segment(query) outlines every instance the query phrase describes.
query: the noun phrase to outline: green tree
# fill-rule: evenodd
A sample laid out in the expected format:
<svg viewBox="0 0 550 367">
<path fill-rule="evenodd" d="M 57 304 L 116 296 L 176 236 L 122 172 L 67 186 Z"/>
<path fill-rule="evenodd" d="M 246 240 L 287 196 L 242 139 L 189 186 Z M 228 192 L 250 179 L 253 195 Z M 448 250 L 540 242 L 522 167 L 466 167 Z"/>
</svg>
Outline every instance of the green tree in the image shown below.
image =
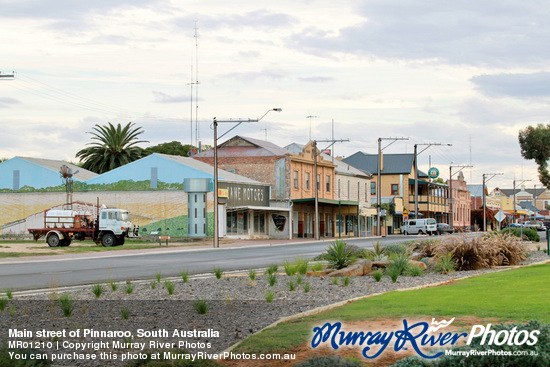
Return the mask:
<svg viewBox="0 0 550 367">
<path fill-rule="evenodd" d="M 548 161 L 550 158 L 550 124 L 545 126 L 539 123 L 536 127 L 530 126 L 520 131 L 518 136 L 521 149 L 521 155 L 526 159 L 534 159 L 538 166 L 539 178 L 542 184 L 547 187 L 550 187 L 550 173 L 548 170 Z"/>
<path fill-rule="evenodd" d="M 188 156 L 189 150 L 197 150 L 194 146 L 188 144 L 184 145 L 177 141 L 171 141 L 173 142 L 168 142 L 145 148 L 144 153 L 145 155 L 149 155 L 153 153 L 160 153 L 164 154 L 184 156 Z"/>
<path fill-rule="evenodd" d="M 129 122 L 126 126 L 122 127 L 119 123 L 116 127 L 109 122 L 108 125 L 95 125 L 91 133 L 93 142 L 88 144 L 90 147 L 81 150 L 75 155 L 82 162 L 82 167 L 88 170 L 98 173 L 103 173 L 144 157 L 143 149 L 135 145 L 146 141 L 138 140 L 138 136 L 144 132 L 140 127 L 134 127 L 134 123 Z"/>
</svg>

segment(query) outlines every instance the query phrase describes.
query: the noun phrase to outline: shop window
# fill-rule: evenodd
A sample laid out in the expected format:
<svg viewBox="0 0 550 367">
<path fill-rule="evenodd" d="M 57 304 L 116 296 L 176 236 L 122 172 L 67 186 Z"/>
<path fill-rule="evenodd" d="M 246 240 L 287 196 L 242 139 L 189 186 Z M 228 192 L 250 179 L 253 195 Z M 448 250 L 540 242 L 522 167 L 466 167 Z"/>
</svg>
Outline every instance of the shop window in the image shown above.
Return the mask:
<svg viewBox="0 0 550 367">
<path fill-rule="evenodd" d="M 261 234 L 265 233 L 265 215 L 263 214 L 255 214 L 254 217 L 254 233 L 257 234 Z"/>
<path fill-rule="evenodd" d="M 238 211 L 236 212 L 228 212 L 226 216 L 227 220 L 226 226 L 227 234 L 248 234 L 248 212 L 244 211 Z"/>
</svg>

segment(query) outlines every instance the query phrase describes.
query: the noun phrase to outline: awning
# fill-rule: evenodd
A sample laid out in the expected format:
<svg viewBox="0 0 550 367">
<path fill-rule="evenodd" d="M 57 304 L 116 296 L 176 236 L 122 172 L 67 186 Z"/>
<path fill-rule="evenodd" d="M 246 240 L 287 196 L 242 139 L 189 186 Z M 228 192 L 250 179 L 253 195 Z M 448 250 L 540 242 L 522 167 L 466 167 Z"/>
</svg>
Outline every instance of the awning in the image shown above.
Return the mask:
<svg viewBox="0 0 550 367">
<path fill-rule="evenodd" d="M 260 211 L 268 211 L 279 212 L 283 211 L 286 212 L 290 212 L 291 210 L 290 208 L 278 207 L 253 206 L 241 206 L 237 207 L 230 207 L 226 208 L 226 212 L 237 211 L 249 210 Z"/>
<path fill-rule="evenodd" d="M 317 202 L 321 204 L 342 205 L 346 205 L 359 206 L 359 201 L 339 200 L 327 199 L 323 198 L 319 198 Z M 315 198 L 305 198 L 303 199 L 293 199 L 292 202 L 295 203 L 313 203 L 315 202 Z"/>
</svg>

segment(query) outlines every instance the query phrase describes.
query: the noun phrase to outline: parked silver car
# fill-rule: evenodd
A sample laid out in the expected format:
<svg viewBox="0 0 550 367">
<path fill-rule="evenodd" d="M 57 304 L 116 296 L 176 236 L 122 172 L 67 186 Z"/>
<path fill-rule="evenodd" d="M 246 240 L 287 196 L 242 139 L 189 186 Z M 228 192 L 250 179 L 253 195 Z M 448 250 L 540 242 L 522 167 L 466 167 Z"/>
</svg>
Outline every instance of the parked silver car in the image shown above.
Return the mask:
<svg viewBox="0 0 550 367">
<path fill-rule="evenodd" d="M 538 231 L 542 231 L 545 230 L 545 226 L 544 226 L 543 222 L 536 220 L 532 220 L 524 223 L 524 228 L 529 228 L 534 229 Z"/>
<path fill-rule="evenodd" d="M 452 227 L 448 224 L 444 223 L 437 223 L 437 234 L 440 235 L 447 233 L 452 234 L 454 231 Z"/>
</svg>

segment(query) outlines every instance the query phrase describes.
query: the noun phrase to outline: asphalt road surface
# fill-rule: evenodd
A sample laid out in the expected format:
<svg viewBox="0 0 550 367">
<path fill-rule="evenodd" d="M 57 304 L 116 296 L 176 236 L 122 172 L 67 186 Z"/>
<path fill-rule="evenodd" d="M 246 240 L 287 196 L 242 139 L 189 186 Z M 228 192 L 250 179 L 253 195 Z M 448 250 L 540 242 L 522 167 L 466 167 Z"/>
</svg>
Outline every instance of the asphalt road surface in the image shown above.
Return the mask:
<svg viewBox="0 0 550 367">
<path fill-rule="evenodd" d="M 323 252 L 331 241 L 319 241 L 306 243 L 265 246 L 257 246 L 217 249 L 209 248 L 193 250 L 177 249 L 173 251 L 161 253 L 116 254 L 106 257 L 86 257 L 75 259 L 61 259 L 53 257 L 51 259 L 35 260 L 31 257 L 22 261 L 20 259 L 11 263 L 7 261 L 0 261 L 0 289 L 23 290 L 53 288 L 102 282 L 111 279 L 117 281 L 145 279 L 153 279 L 158 271 L 164 276 L 177 276 L 181 270 L 186 269 L 191 274 L 212 273 L 214 267 L 218 267 L 226 271 L 266 267 L 274 263 L 281 264 L 285 259 L 291 260 L 298 256 L 313 258 Z M 364 248 L 371 248 L 379 240 L 383 245 L 407 241 L 428 236 L 390 236 L 381 239 L 377 238 L 371 239 L 366 238 L 345 240 L 346 242 Z"/>
</svg>

